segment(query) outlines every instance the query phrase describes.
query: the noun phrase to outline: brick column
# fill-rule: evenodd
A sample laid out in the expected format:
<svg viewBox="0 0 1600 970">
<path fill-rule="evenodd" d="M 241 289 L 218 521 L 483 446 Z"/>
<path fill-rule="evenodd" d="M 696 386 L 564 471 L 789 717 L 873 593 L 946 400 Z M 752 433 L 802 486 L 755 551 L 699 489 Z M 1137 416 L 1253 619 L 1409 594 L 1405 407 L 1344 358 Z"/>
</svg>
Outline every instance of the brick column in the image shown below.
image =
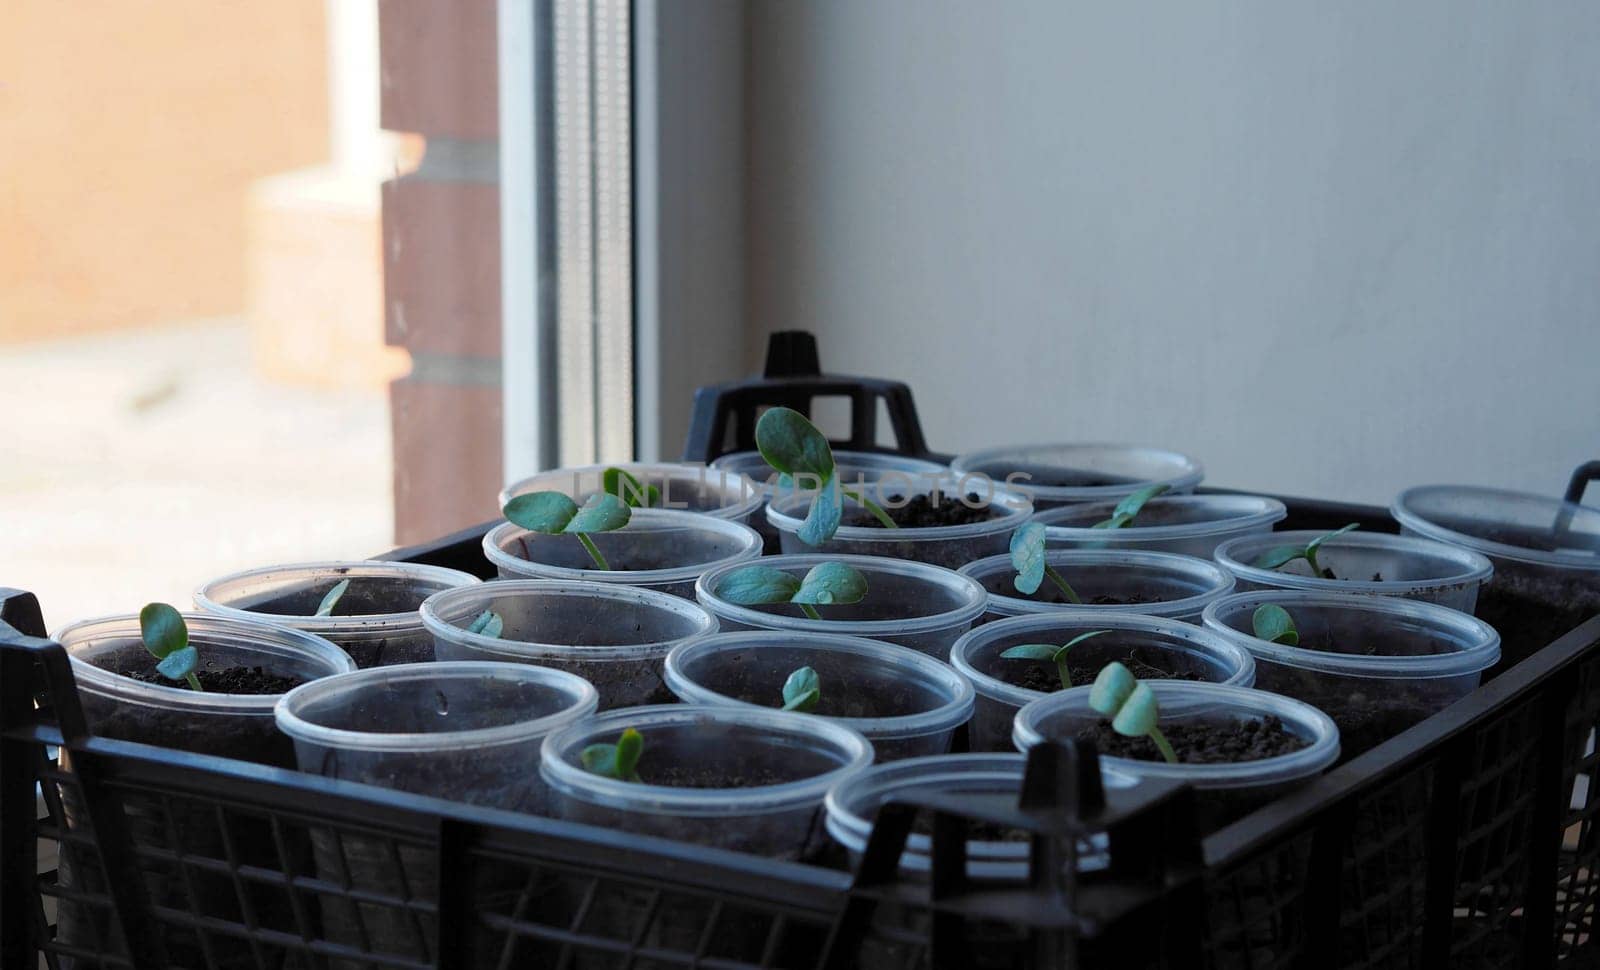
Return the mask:
<svg viewBox="0 0 1600 970">
<path fill-rule="evenodd" d="M 500 282 L 497 168 L 496 17 L 494 0 L 380 0 L 381 121 L 385 129 L 423 135 L 427 147 L 419 169 L 384 183 L 382 197 L 386 341 L 411 353 L 412 373 L 391 383 L 396 540 L 402 544 L 424 540 L 496 515 L 495 495 L 501 485 Z"/>
</svg>

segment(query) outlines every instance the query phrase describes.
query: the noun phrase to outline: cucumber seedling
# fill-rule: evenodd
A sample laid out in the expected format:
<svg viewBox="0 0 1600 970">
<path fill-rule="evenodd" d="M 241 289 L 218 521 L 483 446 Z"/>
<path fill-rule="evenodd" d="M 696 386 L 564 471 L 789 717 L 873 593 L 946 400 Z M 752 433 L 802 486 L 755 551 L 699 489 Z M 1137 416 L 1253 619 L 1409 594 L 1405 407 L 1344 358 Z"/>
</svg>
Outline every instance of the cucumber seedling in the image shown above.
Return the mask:
<svg viewBox="0 0 1600 970">
<path fill-rule="evenodd" d="M 1306 561 L 1314 577 L 1325 579 L 1338 579 L 1331 569 L 1321 566 L 1318 560 L 1318 554 L 1323 544 L 1359 528 L 1359 523 L 1351 523 L 1340 529 L 1318 536 L 1303 546 L 1284 545 L 1273 548 L 1258 558 L 1254 565 L 1258 568 L 1267 569 L 1277 569 L 1295 561 L 1302 559 Z"/>
<path fill-rule="evenodd" d="M 642 753 L 643 741 L 641 733 L 630 727 L 622 732 L 616 743 L 600 743 L 586 746 L 579 756 L 584 769 L 591 773 L 627 782 L 639 782 L 636 767 Z"/>
<path fill-rule="evenodd" d="M 499 638 L 503 632 L 504 624 L 502 617 L 492 611 L 485 610 L 476 617 L 466 628 L 468 633 L 477 634 L 492 638 Z"/>
<path fill-rule="evenodd" d="M 1055 664 L 1061 685 L 1063 689 L 1071 689 L 1074 685 L 1071 678 L 1067 661 L 1069 651 L 1080 642 L 1110 632 L 1103 628 L 1078 635 L 1063 645 L 1041 644 L 1024 644 L 1012 647 L 999 654 L 1002 659 L 1022 660 Z"/>
<path fill-rule="evenodd" d="M 610 532 L 624 527 L 631 520 L 631 508 L 615 495 L 602 493 L 591 496 L 581 508 L 568 495 L 553 491 L 541 491 L 515 496 L 501 509 L 506 519 L 530 532 L 551 535 L 569 534 L 575 536 L 583 545 L 598 569 L 607 570 L 611 568 L 590 537 L 591 533 Z M 524 556 L 529 554 L 524 543 Z"/>
<path fill-rule="evenodd" d="M 820 700 L 820 680 L 813 668 L 806 666 L 794 670 L 786 680 L 782 688 L 782 711 L 811 712 Z"/>
<path fill-rule="evenodd" d="M 334 585 L 321 600 L 314 615 L 320 617 L 331 616 L 334 608 L 349 589 L 351 582 L 347 577 Z"/>
<path fill-rule="evenodd" d="M 797 535 L 807 544 L 815 547 L 832 538 L 841 524 L 842 512 L 841 495 L 859 503 L 876 518 L 885 529 L 899 528 L 885 510 L 866 496 L 863 490 L 843 489 L 838 480 L 838 470 L 827 438 L 804 416 L 789 407 L 775 407 L 764 412 L 757 423 L 755 434 L 757 447 L 769 466 L 779 473 L 781 485 L 791 486 L 803 480 L 816 482 L 816 491 Z"/>
<path fill-rule="evenodd" d="M 1031 595 L 1037 591 L 1044 578 L 1048 577 L 1070 603 L 1077 605 L 1083 604 L 1081 598 L 1059 572 L 1047 562 L 1045 545 L 1046 527 L 1038 523 L 1030 523 L 1022 526 L 1013 533 L 1009 546 L 1012 565 L 1016 572 L 1013 582 L 1014 587 L 1020 592 Z"/>
<path fill-rule="evenodd" d="M 615 496 L 631 508 L 646 508 L 659 507 L 661 503 L 661 492 L 657 486 L 644 484 L 636 477 L 622 468 L 608 467 L 602 473 L 602 489 L 605 493 Z"/>
<path fill-rule="evenodd" d="M 1296 647 L 1299 643 L 1299 634 L 1291 616 L 1285 609 L 1274 604 L 1263 604 L 1252 613 L 1252 632 L 1256 638 L 1270 642 Z"/>
<path fill-rule="evenodd" d="M 156 669 L 161 675 L 173 681 L 186 682 L 192 690 L 204 692 L 195 672 L 198 665 L 198 651 L 189 641 L 187 627 L 180 613 L 170 605 L 162 603 L 149 603 L 139 613 L 142 645 L 157 660 Z"/>
<path fill-rule="evenodd" d="M 1169 490 L 1170 484 L 1161 483 L 1138 490 L 1123 498 L 1114 509 L 1111 517 L 1093 525 L 1094 529 L 1114 529 L 1126 527 L 1132 523 L 1149 500 Z"/>
<path fill-rule="evenodd" d="M 1173 749 L 1158 727 L 1159 707 L 1154 691 L 1147 684 L 1140 682 L 1122 663 L 1114 661 L 1102 668 L 1090 692 L 1089 704 L 1092 709 L 1110 719 L 1113 730 L 1126 737 L 1148 737 L 1168 763 L 1177 765 L 1178 759 Z"/>
<path fill-rule="evenodd" d="M 739 569 L 725 577 L 717 586 L 716 595 L 736 605 L 749 606 L 787 603 L 796 604 L 809 619 L 822 620 L 815 605 L 847 605 L 859 602 L 867 595 L 867 579 L 861 572 L 846 564 L 837 562 L 825 562 L 813 567 L 801 578 L 780 569 L 757 565 Z"/>
</svg>

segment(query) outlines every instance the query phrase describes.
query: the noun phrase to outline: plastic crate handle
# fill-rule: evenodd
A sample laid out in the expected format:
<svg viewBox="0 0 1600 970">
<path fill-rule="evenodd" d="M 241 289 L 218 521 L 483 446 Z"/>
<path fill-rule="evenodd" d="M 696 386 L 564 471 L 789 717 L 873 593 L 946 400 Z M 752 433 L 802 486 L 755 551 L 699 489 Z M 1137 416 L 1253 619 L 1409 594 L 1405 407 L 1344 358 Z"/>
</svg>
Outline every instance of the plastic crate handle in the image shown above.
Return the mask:
<svg viewBox="0 0 1600 970">
<path fill-rule="evenodd" d="M 1565 502 L 1576 504 L 1581 503 L 1589 484 L 1600 479 L 1600 460 L 1593 460 L 1580 465 L 1574 471 L 1569 481 L 1564 497 Z"/>
<path fill-rule="evenodd" d="M 60 644 L 48 638 L 38 602 L 34 594 L 10 588 L 0 588 L 0 722 L 9 731 L 35 718 L 33 703 L 52 709 L 64 742 L 70 746 L 79 744 L 90 735 L 79 701 L 75 681 L 65 650 Z"/>
</svg>

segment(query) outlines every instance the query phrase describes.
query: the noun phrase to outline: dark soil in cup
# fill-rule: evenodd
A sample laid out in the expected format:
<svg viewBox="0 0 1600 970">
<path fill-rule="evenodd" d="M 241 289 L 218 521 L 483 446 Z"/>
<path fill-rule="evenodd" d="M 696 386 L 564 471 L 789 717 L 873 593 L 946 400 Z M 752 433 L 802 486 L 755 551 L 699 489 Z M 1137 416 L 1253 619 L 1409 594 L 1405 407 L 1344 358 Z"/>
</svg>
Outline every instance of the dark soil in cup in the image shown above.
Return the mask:
<svg viewBox="0 0 1600 970">
<path fill-rule="evenodd" d="M 1299 699 L 1321 710 L 1336 723 L 1340 736 L 1340 762 L 1346 761 L 1386 741 L 1437 712 L 1454 700 L 1455 678 L 1415 681 L 1351 677 L 1315 670 L 1258 661 L 1256 688 Z"/>
<path fill-rule="evenodd" d="M 351 577 L 337 573 L 330 578 L 313 586 L 280 596 L 255 602 L 234 602 L 225 604 L 260 614 L 303 617 L 314 616 L 323 598 L 340 580 L 349 579 L 351 584 L 335 605 L 331 615 L 338 617 L 374 616 L 415 611 L 436 588 L 419 586 L 417 581 L 403 578 L 369 577 Z"/>
<path fill-rule="evenodd" d="M 1098 594 L 1087 598 L 1084 605 L 1096 605 L 1119 606 L 1149 604 L 1162 602 L 1161 598 L 1155 595 L 1137 594 L 1120 595 Z M 1031 598 L 1036 601 L 1065 605 L 1075 605 L 1060 590 L 1047 580 Z"/>
<path fill-rule="evenodd" d="M 696 557 L 686 556 L 685 546 L 666 533 L 650 538 L 648 533 L 618 533 L 598 533 L 591 536 L 612 572 L 636 572 L 669 569 L 710 562 L 733 553 L 735 549 L 731 542 L 712 546 L 697 544 L 694 548 L 700 550 Z M 548 536 L 524 534 L 505 550 L 528 562 L 576 570 L 598 570 L 597 565 L 575 536 L 563 535 Z"/>
<path fill-rule="evenodd" d="M 1196 671 L 1173 669 L 1154 658 L 1147 660 L 1136 649 L 1124 655 L 1075 664 L 1068 662 L 1069 675 L 1074 685 L 1081 686 L 1092 684 L 1102 668 L 1114 660 L 1122 663 L 1140 680 L 1161 679 L 1203 682 L 1211 679 Z M 1056 664 L 1017 660 L 1005 662 L 1009 665 L 1003 668 L 997 667 L 996 673 L 1007 682 L 1026 689 L 1047 693 L 1062 689 Z"/>
<path fill-rule="evenodd" d="M 986 521 L 1001 515 L 986 505 L 974 506 L 984 501 L 978 493 L 968 493 L 965 502 L 955 497 L 934 493 L 914 496 L 904 506 L 883 508 L 887 515 L 899 528 L 923 528 L 960 525 Z M 846 510 L 842 516 L 842 525 L 855 527 L 884 528 L 882 524 L 870 511 L 854 507 Z"/>
<path fill-rule="evenodd" d="M 1009 474 L 1020 473 L 1030 476 L 1016 484 L 1027 486 L 1062 487 L 1103 487 L 1117 485 L 1139 484 L 1143 480 L 1133 477 L 1119 476 L 1090 469 L 1078 469 L 1028 463 L 984 462 L 974 467 L 972 471 L 987 475 L 997 481 L 1004 481 Z"/>
<path fill-rule="evenodd" d="M 1380 655 L 1376 644 L 1336 644 L 1332 641 L 1309 639 L 1303 639 L 1296 645 L 1300 649 L 1310 650 L 1319 652 L 1359 656 L 1373 656 Z"/>
<path fill-rule="evenodd" d="M 711 789 L 730 789 L 774 785 L 797 780 L 790 775 L 768 767 L 712 766 L 687 767 L 675 764 L 649 765 L 642 759 L 636 771 L 644 784 L 678 788 Z"/>
<path fill-rule="evenodd" d="M 1519 662 L 1600 612 L 1600 591 L 1576 580 L 1560 580 L 1542 577 L 1536 578 L 1517 574 L 1497 562 L 1497 573 L 1479 590 L 1475 615 L 1501 633 L 1502 658 L 1484 674 L 1489 679 Z"/>
<path fill-rule="evenodd" d="M 817 704 L 810 712 L 819 716 L 850 718 L 871 718 L 894 717 L 921 713 L 931 708 L 927 688 L 897 680 L 886 684 L 883 677 L 875 677 L 864 683 L 852 678 L 852 668 L 829 653 L 819 652 L 814 656 L 802 656 L 795 659 L 795 666 L 811 666 L 818 674 L 823 686 Z M 782 688 L 788 674 L 767 664 L 764 669 L 760 650 L 727 654 L 721 660 L 726 669 L 704 686 L 719 693 L 750 704 L 773 707 L 782 707 Z"/>
<path fill-rule="evenodd" d="M 259 666 L 247 667 L 235 667 L 212 670 L 200 669 L 195 672 L 204 692 L 246 695 L 268 695 L 284 693 L 305 682 L 303 678 L 280 676 L 269 672 Z M 144 671 L 131 671 L 123 675 L 140 682 L 168 686 L 186 687 L 186 682 L 170 680 L 155 670 L 151 669 Z"/>
<path fill-rule="evenodd" d="M 1027 599 L 1031 601 L 1060 605 L 1133 606 L 1166 602 L 1175 597 L 1165 597 L 1152 593 L 1100 593 L 1083 596 L 1083 604 L 1074 604 L 1047 576 L 1033 594 L 1024 594 L 1016 589 L 1013 580 L 1015 574 L 1009 570 L 978 578 L 988 592 L 1001 596 Z M 1070 575 L 1065 579 L 1076 588 L 1077 584 Z M 1193 593 L 1183 593 L 1185 597 Z"/>
<path fill-rule="evenodd" d="M 615 708 L 675 703 L 678 699 L 665 684 L 662 656 L 634 661 L 584 660 L 581 648 L 574 648 L 566 658 L 545 657 L 538 660 L 536 665 L 570 672 L 586 680 L 595 687 L 599 697 L 599 712 Z"/>
<path fill-rule="evenodd" d="M 1310 746 L 1308 741 L 1286 729 L 1278 717 L 1269 715 L 1259 719 L 1236 721 L 1170 725 L 1161 730 L 1182 764 L 1219 764 L 1261 760 L 1288 754 Z M 1117 733 L 1107 721 L 1101 721 L 1092 728 L 1079 733 L 1079 739 L 1093 742 L 1100 753 L 1116 757 L 1147 761 L 1164 761 L 1163 756 L 1148 737 L 1131 738 Z"/>
</svg>

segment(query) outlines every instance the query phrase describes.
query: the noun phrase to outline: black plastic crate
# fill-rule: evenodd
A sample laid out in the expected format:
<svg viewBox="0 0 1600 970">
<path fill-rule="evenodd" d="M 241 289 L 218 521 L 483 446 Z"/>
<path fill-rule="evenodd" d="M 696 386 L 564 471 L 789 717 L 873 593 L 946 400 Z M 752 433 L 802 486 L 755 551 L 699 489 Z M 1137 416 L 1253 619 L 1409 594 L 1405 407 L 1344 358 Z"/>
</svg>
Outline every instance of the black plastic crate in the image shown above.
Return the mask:
<svg viewBox="0 0 1600 970">
<path fill-rule="evenodd" d="M 898 882 L 898 857 L 914 818 L 911 806 L 885 810 L 857 879 L 838 869 L 782 862 L 340 782 L 290 771 L 91 736 L 85 731 L 64 649 L 43 637 L 33 597 L 0 590 L 0 686 L 6 697 L 0 742 L 1 847 L 5 860 L 0 917 L 0 967 L 50 966 L 307 968 L 312 967 L 686 967 L 1021 966 L 1106 939 L 1135 912 L 1162 908 L 1183 886 L 1198 887 L 1198 841 L 1179 837 L 1190 814 L 1187 789 L 1166 783 L 1100 794 L 1097 760 L 1068 746 L 1045 746 L 1031 759 L 1024 808 L 991 802 L 933 806 L 938 870 L 928 885 Z M 965 883 L 963 819 L 941 808 L 1034 830 L 1039 873 L 1072 872 L 1050 860 L 1071 860 L 1079 837 L 1102 831 L 1111 839 L 1111 867 L 1091 884 L 1040 875 L 1033 886 L 994 891 Z M 1155 962 L 1174 952 L 1187 961 L 1198 953 L 1198 923 L 1186 934 L 1135 937 L 1118 945 Z M 70 880 L 56 870 L 35 876 L 41 840 L 72 860 Z M 46 915 L 47 902 L 71 925 L 71 943 L 60 941 Z M 47 809 L 35 819 L 35 790 Z"/>
<path fill-rule="evenodd" d="M 635 967 L 1241 967 L 1587 967 L 1599 963 L 1592 931 L 1599 891 L 1592 735 L 1600 719 L 1600 617 L 1588 621 L 1442 712 L 1202 841 L 1195 840 L 1187 789 L 1148 783 L 1101 801 L 1096 759 L 1067 745 L 1035 749 L 1021 805 L 928 797 L 935 832 L 934 873 L 927 883 L 899 881 L 896 864 L 915 806 L 883 811 L 859 872 L 766 860 L 87 735 L 63 649 L 48 641 L 33 597 L 0 590 L 0 748 L 0 970 L 44 964 L 121 967 Z M 747 445 L 759 408 L 781 402 L 805 410 L 814 396 L 844 395 L 853 402 L 850 447 L 875 449 L 876 408 L 885 405 L 901 449 L 926 454 L 905 385 L 818 375 L 814 343 L 786 336 L 774 376 L 701 391 L 687 457 L 702 460 Z M 966 884 L 961 819 L 995 820 L 1035 832 L 1035 863 L 1028 885 L 996 888 Z M 1286 497 L 1286 528 L 1397 530 L 1382 508 Z M 480 545 L 488 524 L 380 557 L 432 563 L 492 577 Z M 1085 832 L 1107 832 L 1112 867 L 1091 877 L 1061 866 Z M 37 874 L 41 840 L 72 857 L 71 888 L 56 869 Z M 46 904 L 75 918 L 76 950 L 55 937 Z M 1573 481 L 1592 479 L 1600 466 L 1584 466 Z"/>
</svg>

